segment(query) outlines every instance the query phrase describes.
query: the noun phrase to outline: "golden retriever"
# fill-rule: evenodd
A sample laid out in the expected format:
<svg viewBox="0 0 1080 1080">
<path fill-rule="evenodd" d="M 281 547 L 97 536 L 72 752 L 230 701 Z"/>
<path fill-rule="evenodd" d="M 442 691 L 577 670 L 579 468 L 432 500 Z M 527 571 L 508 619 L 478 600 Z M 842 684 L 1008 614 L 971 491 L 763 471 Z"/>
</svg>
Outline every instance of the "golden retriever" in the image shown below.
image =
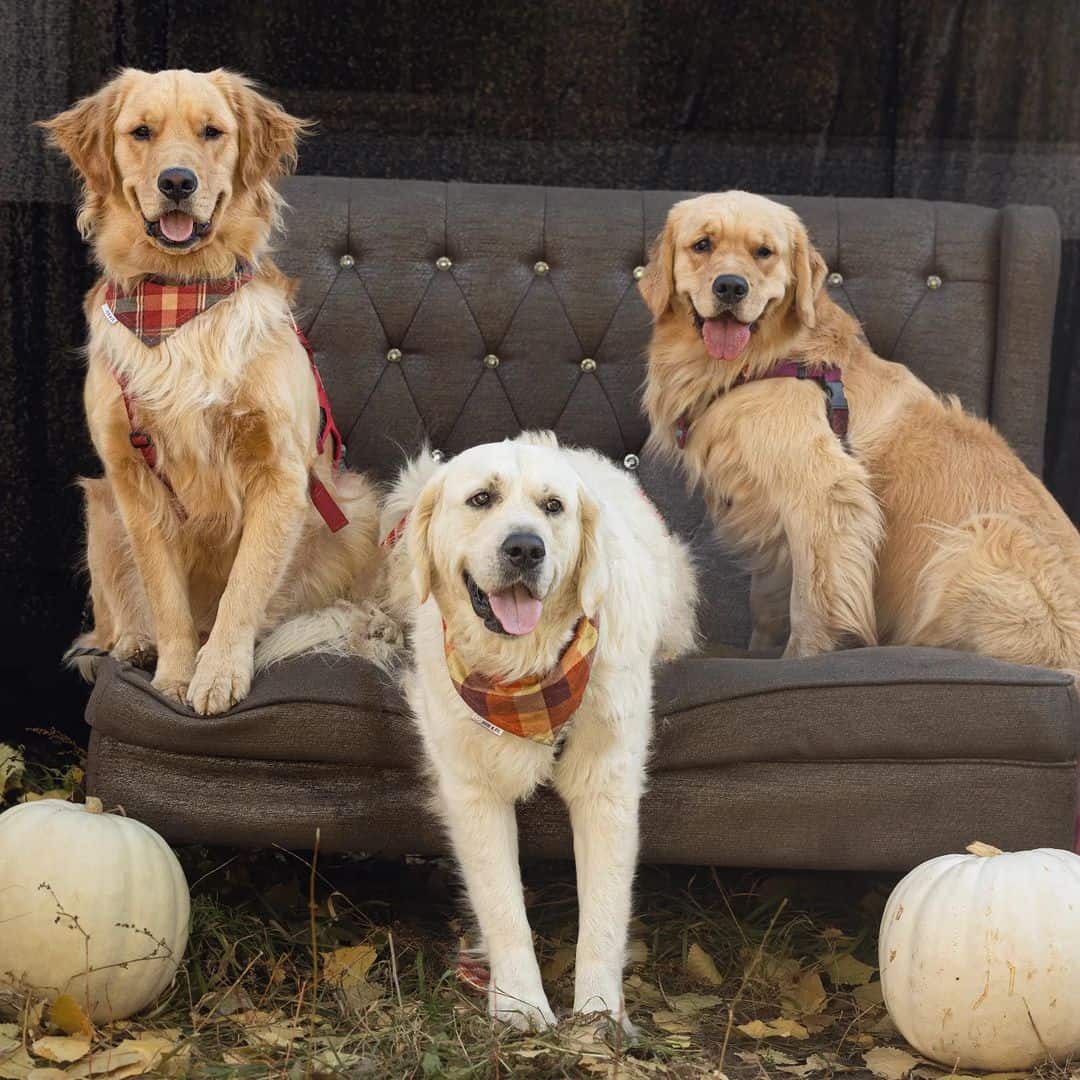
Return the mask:
<svg viewBox="0 0 1080 1080">
<path fill-rule="evenodd" d="M 1021 663 L 1080 670 L 1080 535 L 1054 500 L 989 424 L 964 412 L 956 399 L 939 397 L 905 367 L 874 355 L 857 325 L 822 289 L 827 269 L 797 215 L 787 207 L 746 192 L 732 191 L 690 199 L 673 206 L 639 286 L 654 319 L 645 396 L 653 446 L 682 461 L 692 482 L 701 484 L 718 528 L 751 563 L 752 649 L 786 645 L 785 656 L 802 657 L 831 650 L 843 640 L 957 648 Z M 822 385 L 808 378 L 767 378 L 780 363 L 795 360 L 814 373 L 838 365 L 851 412 L 845 441 L 830 427 Z"/>
<path fill-rule="evenodd" d="M 580 912 L 574 1003 L 575 1013 L 608 1013 L 630 1031 L 621 987 L 638 839 L 638 812 L 652 723 L 652 665 L 658 657 L 682 654 L 695 644 L 696 581 L 686 549 L 669 531 L 632 476 L 590 451 L 561 449 L 551 433 L 527 433 L 512 441 L 476 446 L 443 465 L 423 456 L 405 470 L 383 508 L 383 533 L 404 532 L 388 563 L 397 611 L 412 623 L 413 658 L 406 680 L 408 698 L 422 735 L 441 813 L 463 875 L 490 965 L 489 1009 L 493 1017 L 520 1027 L 545 1027 L 556 1022 L 542 985 L 523 899 L 514 805 L 542 784 L 552 782 L 569 807 L 577 865 Z M 598 631 L 589 679 L 576 711 L 552 740 L 504 729 L 476 713 L 452 681 L 447 647 L 463 667 L 505 684 L 547 675 L 563 658 L 587 619 Z"/>
<path fill-rule="evenodd" d="M 247 79 L 227 71 L 124 71 L 95 94 L 42 124 L 53 143 L 69 157 L 84 182 L 78 222 L 103 273 L 84 301 L 90 336 L 84 400 L 91 438 L 104 467 L 103 479 L 84 481 L 94 629 L 76 642 L 79 649 L 105 649 L 123 660 L 156 653 L 155 688 L 203 714 L 221 713 L 243 698 L 251 685 L 255 639 L 286 617 L 346 598 L 366 597 L 378 573 L 377 504 L 373 487 L 360 475 L 335 471 L 333 439 L 319 452 L 320 414 L 315 375 L 290 313 L 291 285 L 266 254 L 283 203 L 272 182 L 295 163 L 298 137 L 307 125 L 258 93 Z M 151 347 L 103 309 L 109 286 L 123 293 L 148 280 L 185 283 L 228 280 L 243 266 L 252 280 Z M 321 485 L 348 520 L 333 533 L 309 500 L 309 485 Z M 155 448 L 154 468 L 139 447 L 139 439 Z"/>
</svg>

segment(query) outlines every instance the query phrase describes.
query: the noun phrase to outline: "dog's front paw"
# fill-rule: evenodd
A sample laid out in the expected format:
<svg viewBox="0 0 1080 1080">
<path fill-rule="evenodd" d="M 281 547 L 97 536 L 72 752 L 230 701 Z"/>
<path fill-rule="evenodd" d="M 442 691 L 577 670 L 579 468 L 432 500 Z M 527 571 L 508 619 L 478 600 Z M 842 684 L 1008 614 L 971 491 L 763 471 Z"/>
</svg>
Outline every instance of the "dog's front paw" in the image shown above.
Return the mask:
<svg viewBox="0 0 1080 1080">
<path fill-rule="evenodd" d="M 637 1038 L 638 1031 L 628 1018 L 621 983 L 621 973 L 613 975 L 605 971 L 591 972 L 583 968 L 577 972 L 575 983 L 574 1013 L 587 1016 L 601 1013 L 605 1024 L 618 1025 L 624 1037 L 633 1040 Z"/>
<path fill-rule="evenodd" d="M 380 643 L 390 646 L 400 646 L 403 642 L 403 634 L 400 625 L 376 604 L 369 600 L 355 605 L 357 611 L 350 634 L 350 644 L 356 652 L 362 653 L 367 643 Z"/>
<path fill-rule="evenodd" d="M 521 1031 L 543 1031 L 555 1026 L 557 1021 L 541 987 L 532 991 L 526 990 L 516 993 L 499 986 L 489 991 L 489 1011 L 493 1019 L 506 1024 Z"/>
<path fill-rule="evenodd" d="M 152 667 L 156 654 L 154 642 L 150 639 L 137 634 L 123 633 L 118 636 L 110 651 L 111 656 L 121 662 L 130 663 L 138 667 Z"/>
<path fill-rule="evenodd" d="M 187 691 L 187 701 L 194 711 L 202 715 L 217 715 L 227 711 L 246 697 L 250 689 L 253 673 L 253 649 L 247 648 L 217 649 L 208 644 L 200 651 L 194 674 Z"/>
</svg>

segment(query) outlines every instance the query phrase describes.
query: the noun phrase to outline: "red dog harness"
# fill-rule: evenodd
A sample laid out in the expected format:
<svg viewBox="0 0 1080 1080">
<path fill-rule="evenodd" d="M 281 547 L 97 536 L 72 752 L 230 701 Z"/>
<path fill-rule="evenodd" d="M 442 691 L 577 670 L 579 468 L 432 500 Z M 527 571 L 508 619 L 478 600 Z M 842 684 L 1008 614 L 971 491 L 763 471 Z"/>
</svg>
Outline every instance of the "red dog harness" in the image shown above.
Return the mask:
<svg viewBox="0 0 1080 1080">
<path fill-rule="evenodd" d="M 806 363 L 792 360 L 784 362 L 764 373 L 753 376 L 740 374 L 729 389 L 734 389 L 749 382 L 767 379 L 790 377 L 817 382 L 825 394 L 826 414 L 831 430 L 844 444 L 846 449 L 849 420 L 849 406 L 844 391 L 841 368 L 835 364 L 816 371 L 811 371 Z M 684 413 L 675 426 L 676 442 L 680 449 L 685 449 L 689 436 L 692 423 L 688 413 Z M 710 400 L 715 400 L 727 391 L 721 390 Z"/>
<path fill-rule="evenodd" d="M 155 347 L 186 323 L 253 279 L 250 269 L 239 267 L 233 277 L 216 281 L 171 284 L 154 277 L 141 281 L 131 293 L 122 293 L 114 282 L 108 283 L 103 313 L 110 322 L 122 324 L 150 347 Z M 171 483 L 158 469 L 157 453 L 151 434 L 139 427 L 126 376 L 113 372 L 120 388 L 129 425 L 129 443 L 141 454 L 146 465 L 162 482 L 172 496 L 178 515 L 183 519 L 186 515 Z M 316 364 L 313 350 L 307 338 L 294 321 L 293 326 L 299 340 L 307 353 L 316 387 L 320 418 L 317 452 L 321 455 L 328 437 L 333 440 L 333 463 L 335 470 L 340 466 L 344 445 L 333 416 L 329 400 Z M 308 496 L 332 533 L 348 525 L 348 520 L 324 484 L 312 471 L 309 475 Z"/>
</svg>

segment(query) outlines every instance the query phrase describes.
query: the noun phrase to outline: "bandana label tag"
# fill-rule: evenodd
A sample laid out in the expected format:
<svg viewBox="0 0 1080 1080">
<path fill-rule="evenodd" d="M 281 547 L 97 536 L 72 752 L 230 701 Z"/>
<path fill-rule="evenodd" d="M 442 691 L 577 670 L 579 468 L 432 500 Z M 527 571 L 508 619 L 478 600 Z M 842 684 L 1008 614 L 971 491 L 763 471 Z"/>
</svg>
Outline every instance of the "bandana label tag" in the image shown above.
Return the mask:
<svg viewBox="0 0 1080 1080">
<path fill-rule="evenodd" d="M 108 303 L 101 304 L 101 309 L 104 316 L 110 324 L 117 324 L 119 320 Z"/>
<path fill-rule="evenodd" d="M 500 736 L 504 735 L 504 730 L 491 722 L 473 712 L 471 718 L 475 720 L 477 724 L 485 728 L 493 734 Z"/>
</svg>

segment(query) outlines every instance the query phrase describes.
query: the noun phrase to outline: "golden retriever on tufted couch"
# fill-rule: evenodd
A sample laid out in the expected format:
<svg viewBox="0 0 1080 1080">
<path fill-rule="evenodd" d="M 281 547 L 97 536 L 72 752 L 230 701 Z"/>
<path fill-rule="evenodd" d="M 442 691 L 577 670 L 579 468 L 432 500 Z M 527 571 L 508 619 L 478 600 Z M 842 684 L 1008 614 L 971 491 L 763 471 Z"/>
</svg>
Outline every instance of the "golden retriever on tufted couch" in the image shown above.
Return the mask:
<svg viewBox="0 0 1080 1080">
<path fill-rule="evenodd" d="M 220 714 L 248 694 L 256 637 L 287 617 L 346 598 L 361 600 L 372 586 L 378 563 L 375 491 L 363 477 L 334 469 L 340 446 L 317 375 L 290 312 L 291 285 L 265 253 L 282 204 L 271 182 L 295 163 L 297 139 L 306 125 L 257 92 L 246 78 L 221 70 L 210 72 L 125 70 L 97 93 L 41 125 L 80 173 L 85 190 L 77 221 L 103 273 L 84 301 L 89 333 L 85 404 L 90 433 L 106 475 L 84 482 L 94 629 L 76 642 L 76 653 L 103 649 L 124 660 L 156 652 L 155 688 L 203 714 Z M 364 611 L 385 635 L 386 623 L 369 604 Z"/>
<path fill-rule="evenodd" d="M 844 640 L 958 648 L 1021 663 L 1080 670 L 1080 535 L 1053 499 L 989 424 L 964 412 L 956 399 L 940 397 L 903 366 L 874 355 L 857 325 L 822 289 L 827 268 L 794 211 L 758 195 L 733 191 L 690 199 L 673 206 L 639 287 L 654 319 L 645 398 L 654 446 L 682 461 L 692 482 L 701 483 L 716 524 L 752 567 L 752 649 L 779 646 L 787 635 L 786 656 L 803 657 L 831 650 Z"/>
</svg>

